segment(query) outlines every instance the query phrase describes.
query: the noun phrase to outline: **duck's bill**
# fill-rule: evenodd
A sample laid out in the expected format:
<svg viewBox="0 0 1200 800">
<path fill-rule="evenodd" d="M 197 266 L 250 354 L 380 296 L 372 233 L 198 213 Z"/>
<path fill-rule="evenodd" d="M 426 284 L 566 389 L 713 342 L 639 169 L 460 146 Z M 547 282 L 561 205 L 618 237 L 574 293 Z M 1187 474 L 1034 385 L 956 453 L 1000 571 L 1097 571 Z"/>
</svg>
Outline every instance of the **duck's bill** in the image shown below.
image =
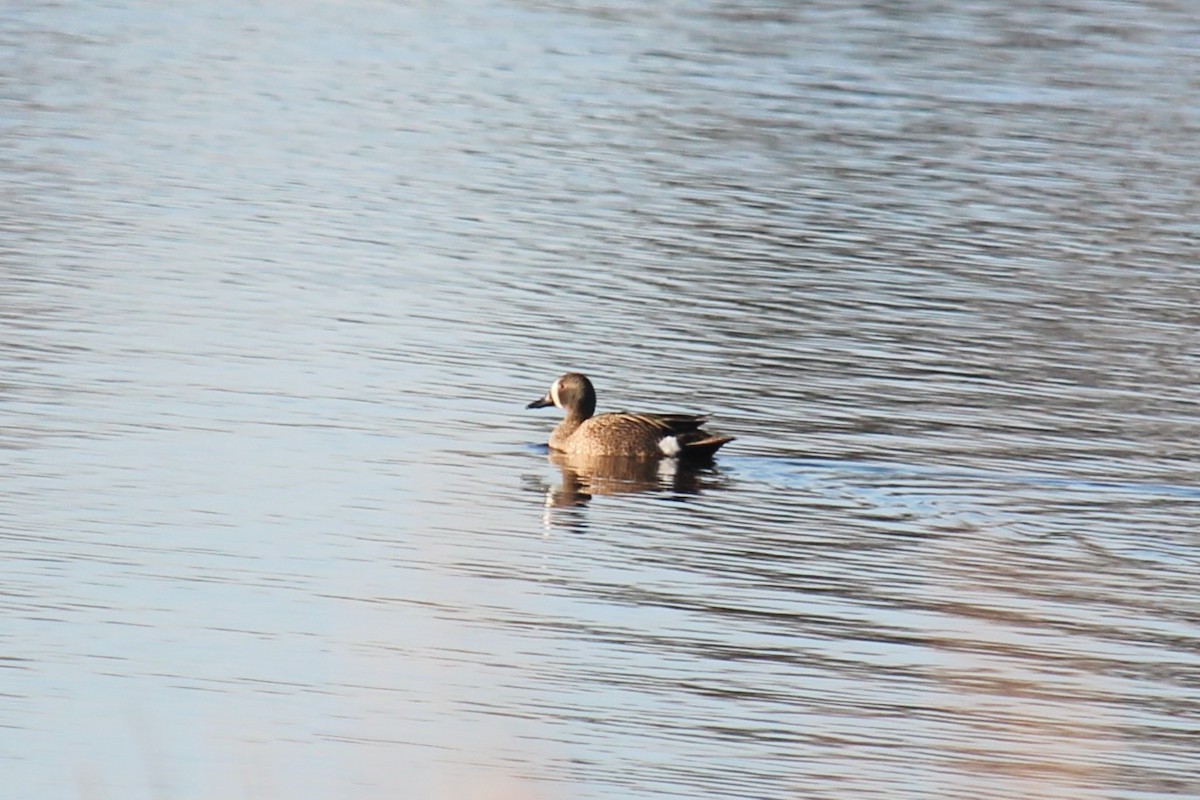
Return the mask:
<svg viewBox="0 0 1200 800">
<path fill-rule="evenodd" d="M 554 405 L 552 398 L 548 394 L 530 403 L 525 407 L 528 409 L 533 409 L 546 407 Z"/>
</svg>

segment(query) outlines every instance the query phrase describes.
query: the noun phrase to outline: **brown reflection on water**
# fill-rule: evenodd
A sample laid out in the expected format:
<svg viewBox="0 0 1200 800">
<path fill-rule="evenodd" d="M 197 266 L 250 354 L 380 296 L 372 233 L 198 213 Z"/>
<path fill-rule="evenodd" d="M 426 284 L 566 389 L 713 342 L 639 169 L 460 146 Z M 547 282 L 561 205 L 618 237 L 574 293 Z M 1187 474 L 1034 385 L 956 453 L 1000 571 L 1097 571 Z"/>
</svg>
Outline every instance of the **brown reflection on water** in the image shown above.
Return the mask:
<svg viewBox="0 0 1200 800">
<path fill-rule="evenodd" d="M 691 461 L 675 459 L 644 459 L 614 456 L 594 456 L 572 455 L 551 451 L 547 458 L 561 473 L 561 481 L 558 486 L 546 488 L 546 506 L 550 508 L 586 505 L 596 495 L 610 496 L 652 492 L 671 492 L 682 495 L 692 495 L 724 486 L 724 480 L 713 461 Z"/>
</svg>

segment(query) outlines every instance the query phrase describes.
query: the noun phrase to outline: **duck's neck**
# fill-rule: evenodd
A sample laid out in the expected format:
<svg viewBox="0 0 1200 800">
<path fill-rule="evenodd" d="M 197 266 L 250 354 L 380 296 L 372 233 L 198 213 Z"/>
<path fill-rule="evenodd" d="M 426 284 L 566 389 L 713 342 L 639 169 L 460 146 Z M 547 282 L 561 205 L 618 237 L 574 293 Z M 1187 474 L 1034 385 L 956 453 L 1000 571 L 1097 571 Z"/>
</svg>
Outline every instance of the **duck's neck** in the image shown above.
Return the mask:
<svg viewBox="0 0 1200 800">
<path fill-rule="evenodd" d="M 586 420 L 592 416 L 592 409 L 576 409 L 569 412 L 555 428 L 550 439 L 550 446 L 561 450 L 560 445 L 566 441 Z"/>
</svg>

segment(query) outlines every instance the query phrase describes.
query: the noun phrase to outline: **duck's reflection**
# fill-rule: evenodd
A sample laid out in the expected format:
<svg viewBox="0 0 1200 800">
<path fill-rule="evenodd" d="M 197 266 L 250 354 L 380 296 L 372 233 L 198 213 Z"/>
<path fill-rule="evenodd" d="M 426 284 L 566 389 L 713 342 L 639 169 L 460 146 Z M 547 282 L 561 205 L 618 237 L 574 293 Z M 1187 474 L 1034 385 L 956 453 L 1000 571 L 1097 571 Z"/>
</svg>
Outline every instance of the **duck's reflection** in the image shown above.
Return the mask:
<svg viewBox="0 0 1200 800">
<path fill-rule="evenodd" d="M 682 495 L 697 494 L 705 490 L 721 486 L 724 480 L 711 459 L 699 460 L 667 458 L 651 459 L 616 456 L 590 456 L 570 455 L 551 450 L 547 459 L 558 468 L 562 476 L 560 486 L 547 488 L 546 505 L 549 509 L 586 505 L 595 495 L 614 495 L 661 491 Z"/>
</svg>

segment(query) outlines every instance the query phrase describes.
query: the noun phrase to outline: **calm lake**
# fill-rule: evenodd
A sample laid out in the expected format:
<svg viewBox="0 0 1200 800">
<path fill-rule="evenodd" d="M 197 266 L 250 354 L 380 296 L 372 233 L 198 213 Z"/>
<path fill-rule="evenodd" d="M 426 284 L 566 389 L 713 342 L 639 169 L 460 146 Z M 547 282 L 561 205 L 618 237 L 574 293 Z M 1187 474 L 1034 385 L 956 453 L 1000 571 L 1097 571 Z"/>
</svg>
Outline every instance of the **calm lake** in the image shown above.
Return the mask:
<svg viewBox="0 0 1200 800">
<path fill-rule="evenodd" d="M 16 0 L 0 8 L 0 686 L 0 779 L 6 796 L 44 800 L 364 800 L 955 799 L 1143 800 L 1200 794 L 1200 19 L 1192 2 L 1092 0 L 930 2 L 534 0 L 194 2 Z M 557 412 L 524 410 L 568 369 L 590 375 L 602 410 L 709 412 L 713 430 L 738 437 L 708 466 L 657 464 L 638 474 L 581 475 L 545 449 Z"/>
</svg>

